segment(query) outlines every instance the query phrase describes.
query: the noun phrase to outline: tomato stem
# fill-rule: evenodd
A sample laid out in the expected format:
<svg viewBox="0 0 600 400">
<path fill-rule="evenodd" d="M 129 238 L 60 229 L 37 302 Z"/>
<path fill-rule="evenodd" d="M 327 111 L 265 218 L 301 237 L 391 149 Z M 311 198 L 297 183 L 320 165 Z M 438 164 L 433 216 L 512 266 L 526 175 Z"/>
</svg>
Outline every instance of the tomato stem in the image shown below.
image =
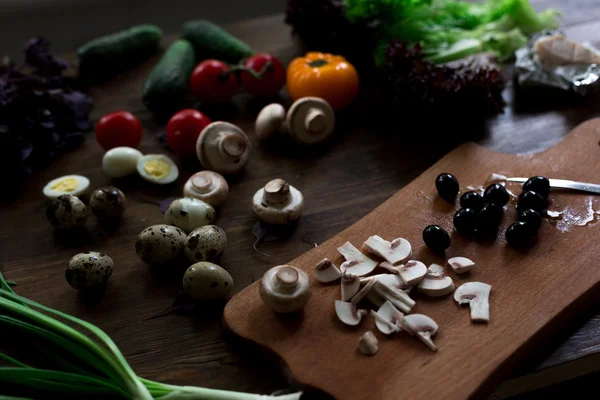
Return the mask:
<svg viewBox="0 0 600 400">
<path fill-rule="evenodd" d="M 221 75 L 226 81 L 230 74 L 241 74 L 242 72 L 246 72 L 253 76 L 255 79 L 262 80 L 265 73 L 273 68 L 273 64 L 271 61 L 267 61 L 261 70 L 257 72 L 250 68 L 248 68 L 243 65 L 239 65 L 231 66 L 229 70 L 221 73 Z"/>
</svg>

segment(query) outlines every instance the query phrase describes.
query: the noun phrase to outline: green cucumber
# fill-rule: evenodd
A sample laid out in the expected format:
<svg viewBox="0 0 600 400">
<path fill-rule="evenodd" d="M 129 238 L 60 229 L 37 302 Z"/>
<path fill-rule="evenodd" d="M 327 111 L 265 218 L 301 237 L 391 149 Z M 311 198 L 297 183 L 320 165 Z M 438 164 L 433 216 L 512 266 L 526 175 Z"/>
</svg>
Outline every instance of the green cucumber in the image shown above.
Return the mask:
<svg viewBox="0 0 600 400">
<path fill-rule="evenodd" d="M 148 109 L 159 116 L 165 116 L 177 110 L 182 105 L 185 100 L 189 81 L 191 74 L 195 66 L 195 56 L 194 49 L 191 43 L 184 39 L 178 39 L 172 43 L 158 63 L 150 73 L 144 84 L 142 101 Z"/>
<path fill-rule="evenodd" d="M 193 45 L 195 49 L 198 62 L 208 59 L 215 59 L 230 63 L 236 63 L 254 54 L 253 49 L 244 42 L 227 32 L 217 25 L 207 20 L 193 20 L 183 24 L 181 32 L 182 37 L 190 41 Z"/>
<path fill-rule="evenodd" d="M 77 50 L 77 55 L 79 62 L 79 72 L 82 77 L 92 79 L 100 79 L 112 76 L 147 59 L 157 51 L 162 35 L 162 30 L 154 25 L 138 25 L 125 30 L 97 38 L 86 43 Z"/>
</svg>

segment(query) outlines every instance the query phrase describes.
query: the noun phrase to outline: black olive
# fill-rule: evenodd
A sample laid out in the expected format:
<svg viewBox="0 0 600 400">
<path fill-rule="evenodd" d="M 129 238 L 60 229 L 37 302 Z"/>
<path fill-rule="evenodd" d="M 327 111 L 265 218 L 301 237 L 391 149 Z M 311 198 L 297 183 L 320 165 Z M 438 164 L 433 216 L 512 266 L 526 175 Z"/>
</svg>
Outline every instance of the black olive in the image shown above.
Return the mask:
<svg viewBox="0 0 600 400">
<path fill-rule="evenodd" d="M 424 229 L 423 234 L 423 239 L 426 245 L 432 250 L 440 253 L 447 249 L 450 245 L 450 236 L 444 229 L 437 225 L 430 225 Z"/>
<path fill-rule="evenodd" d="M 477 213 L 475 210 L 468 208 L 461 208 L 455 213 L 453 220 L 454 225 L 457 232 L 466 237 L 471 238 L 474 236 L 477 227 L 478 219 Z"/>
<path fill-rule="evenodd" d="M 507 229 L 505 235 L 508 244 L 513 248 L 520 249 L 528 246 L 533 238 L 535 230 L 527 223 L 522 221 L 518 221 L 511 224 Z"/>
<path fill-rule="evenodd" d="M 502 207 L 494 204 L 486 204 L 480 212 L 478 216 L 477 229 L 478 236 L 483 237 L 487 237 L 495 235 L 500 224 L 502 220 L 504 212 Z"/>
<path fill-rule="evenodd" d="M 448 201 L 453 201 L 458 193 L 459 191 L 459 185 L 458 181 L 454 175 L 447 173 L 442 173 L 436 178 L 435 185 L 440 197 Z"/>
<path fill-rule="evenodd" d="M 463 194 L 460 199 L 460 206 L 463 208 L 469 208 L 474 210 L 479 213 L 484 206 L 484 200 L 482 196 L 478 193 L 473 191 L 470 191 Z"/>
<path fill-rule="evenodd" d="M 533 191 L 525 191 L 520 194 L 517 208 L 519 212 L 529 209 L 533 209 L 541 213 L 545 210 L 546 206 L 546 200 L 540 195 Z"/>
<path fill-rule="evenodd" d="M 487 204 L 494 204 L 498 206 L 502 207 L 508 203 L 509 199 L 509 195 L 505 187 L 499 183 L 495 183 L 488 186 L 484 193 L 484 202 Z"/>
<path fill-rule="evenodd" d="M 535 176 L 530 178 L 524 183 L 523 187 L 523 191 L 533 191 L 535 192 L 545 199 L 547 199 L 550 191 L 550 183 L 548 178 L 541 176 Z"/>
<path fill-rule="evenodd" d="M 537 211 L 533 209 L 525 209 L 519 214 L 518 219 L 519 221 L 526 222 L 533 230 L 537 231 L 541 227 L 542 221 L 542 215 Z"/>
</svg>

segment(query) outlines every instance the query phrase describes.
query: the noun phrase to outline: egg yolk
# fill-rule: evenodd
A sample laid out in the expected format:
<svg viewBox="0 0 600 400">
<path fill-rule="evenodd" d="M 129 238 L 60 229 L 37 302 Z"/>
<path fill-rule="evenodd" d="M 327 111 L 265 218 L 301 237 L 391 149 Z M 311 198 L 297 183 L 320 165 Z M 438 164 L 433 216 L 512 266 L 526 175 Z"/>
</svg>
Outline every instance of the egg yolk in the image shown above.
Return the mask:
<svg viewBox="0 0 600 400">
<path fill-rule="evenodd" d="M 51 189 L 55 191 L 66 192 L 71 192 L 75 190 L 79 185 L 78 181 L 74 178 L 67 178 L 59 181 L 53 185 L 52 184 Z"/>
<path fill-rule="evenodd" d="M 153 177 L 160 178 L 167 177 L 171 169 L 171 165 L 169 163 L 162 160 L 148 160 L 144 165 L 144 171 L 149 175 Z"/>
</svg>

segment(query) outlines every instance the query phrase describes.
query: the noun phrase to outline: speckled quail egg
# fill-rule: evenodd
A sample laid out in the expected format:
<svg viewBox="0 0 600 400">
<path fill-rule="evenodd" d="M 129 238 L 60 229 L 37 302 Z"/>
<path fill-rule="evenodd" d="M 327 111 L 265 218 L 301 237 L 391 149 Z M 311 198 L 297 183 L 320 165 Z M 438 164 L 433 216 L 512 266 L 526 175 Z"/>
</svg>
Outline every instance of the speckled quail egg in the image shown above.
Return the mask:
<svg viewBox="0 0 600 400">
<path fill-rule="evenodd" d="M 185 293 L 195 300 L 213 300 L 226 297 L 231 292 L 233 285 L 233 280 L 230 274 L 223 268 L 211 262 L 199 262 L 190 266 L 186 271 L 183 278 L 183 288 Z"/>
<path fill-rule="evenodd" d="M 89 178 L 79 175 L 67 175 L 54 179 L 46 184 L 43 189 L 43 194 L 50 199 L 55 199 L 60 196 L 66 194 L 75 196 L 79 196 L 85 193 L 89 187 L 90 183 Z"/>
<path fill-rule="evenodd" d="M 55 228 L 68 229 L 84 226 L 87 216 L 87 208 L 83 202 L 77 197 L 70 195 L 62 195 L 53 200 L 46 210 L 46 217 Z"/>
<path fill-rule="evenodd" d="M 87 252 L 77 254 L 71 258 L 66 269 L 65 276 L 68 283 L 77 290 L 81 290 L 90 289 L 100 285 L 105 285 L 112 274 L 114 264 L 112 259 L 107 255 L 103 253 L 92 251 L 85 251 Z"/>
<path fill-rule="evenodd" d="M 137 169 L 137 164 L 139 160 L 143 155 L 139 150 L 129 147 L 118 147 L 111 149 L 104 154 L 102 161 L 102 169 L 110 178 L 119 178 L 136 173 Z"/>
<path fill-rule="evenodd" d="M 106 186 L 97 189 L 93 192 L 90 198 L 90 206 L 93 213 L 100 219 L 115 219 L 120 217 L 124 213 L 126 205 L 126 198 L 123 192 L 114 186 Z"/>
<path fill-rule="evenodd" d="M 213 207 L 204 201 L 189 197 L 184 197 L 173 201 L 165 213 L 165 220 L 167 224 L 173 225 L 178 227 L 187 233 L 189 233 L 196 228 L 202 226 L 212 223 L 216 217 L 216 213 Z"/>
<path fill-rule="evenodd" d="M 159 154 L 149 154 L 143 156 L 138 159 L 137 170 L 140 176 L 144 179 L 152 183 L 163 184 L 168 184 L 173 182 L 177 179 L 179 174 L 177 165 L 169 158 L 167 156 Z"/>
<path fill-rule="evenodd" d="M 179 228 L 173 226 L 160 224 L 148 227 L 139 234 L 135 243 L 136 253 L 141 260 L 150 265 L 161 265 L 175 260 L 180 254 L 185 243 L 186 237 L 185 233 Z"/>
<path fill-rule="evenodd" d="M 207 225 L 193 230 L 187 237 L 184 249 L 187 258 L 192 262 L 205 261 L 212 261 L 219 257 L 224 251 L 227 245 L 227 238 L 223 229 L 214 225 Z"/>
</svg>

